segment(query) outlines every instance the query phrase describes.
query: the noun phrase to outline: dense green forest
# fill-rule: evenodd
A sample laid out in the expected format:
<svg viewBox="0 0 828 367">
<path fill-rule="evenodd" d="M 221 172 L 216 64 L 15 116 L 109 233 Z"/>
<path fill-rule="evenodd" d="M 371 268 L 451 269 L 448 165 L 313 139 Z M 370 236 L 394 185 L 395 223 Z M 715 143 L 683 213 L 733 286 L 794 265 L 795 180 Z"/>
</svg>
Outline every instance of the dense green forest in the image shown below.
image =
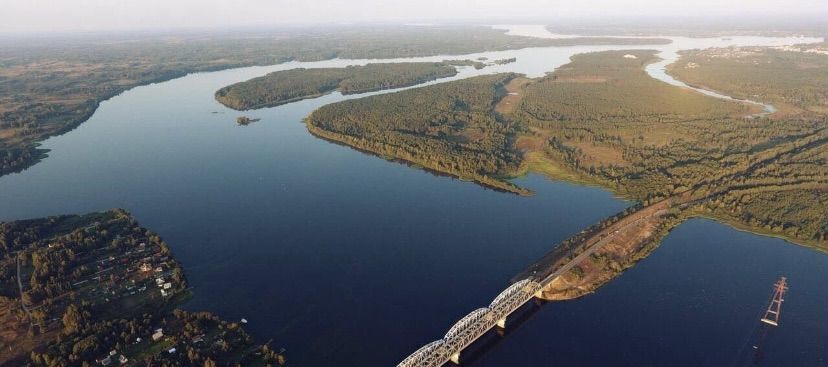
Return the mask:
<svg viewBox="0 0 828 367">
<path fill-rule="evenodd" d="M 828 113 L 828 56 L 814 53 L 785 51 L 764 47 L 735 47 L 688 51 L 682 52 L 681 58 L 668 69 L 670 74 L 692 85 L 696 85 L 722 92 L 737 98 L 756 100 L 772 104 L 778 107 L 782 113 L 791 114 L 810 112 L 821 114 Z M 799 46 L 804 51 L 813 46 Z"/>
<path fill-rule="evenodd" d="M 669 85 L 649 77 L 643 68 L 656 59 L 653 51 L 611 51 L 579 55 L 550 75 L 532 80 L 506 74 L 477 77 L 394 93 L 340 102 L 319 108 L 307 120 L 311 133 L 390 158 L 411 162 L 438 171 L 523 194 L 528 192 L 508 185 L 504 179 L 532 169 L 557 177 L 597 183 L 627 197 L 648 204 L 683 193 L 691 193 L 695 203 L 682 218 L 692 215 L 710 216 L 749 229 L 827 248 L 828 214 L 828 124 L 823 114 L 783 118 L 747 118 L 760 110 L 759 106 L 709 97 L 688 89 Z M 494 109 L 508 91 L 517 108 Z"/>
<path fill-rule="evenodd" d="M 87 366 L 109 357 L 115 366 L 122 357 L 134 365 L 180 366 L 199 365 L 227 365 L 244 360 L 260 364 L 284 362 L 284 358 L 253 344 L 249 336 L 235 324 L 228 323 L 206 313 L 173 312 L 173 308 L 190 294 L 181 268 L 171 255 L 167 244 L 157 235 L 140 226 L 129 214 L 120 209 L 80 216 L 74 215 L 0 223 L 0 332 L 0 364 L 36 366 Z M 166 353 L 171 347 L 182 351 L 177 354 Z M 162 335 L 152 336 L 162 329 Z"/>
<path fill-rule="evenodd" d="M 594 121 L 609 122 L 650 121 L 663 122 L 721 118 L 745 113 L 748 107 L 710 98 L 693 91 L 672 86 L 649 77 L 642 67 L 656 60 L 653 51 L 616 51 L 607 53 L 574 55 L 572 62 L 557 69 L 551 75 L 527 86 L 520 104 L 521 114 L 533 121 Z"/>
<path fill-rule="evenodd" d="M 539 142 L 535 147 L 552 163 L 576 172 L 583 178 L 598 182 L 628 196 L 649 203 L 689 190 L 709 199 L 698 209 L 699 213 L 740 224 L 748 228 L 826 247 L 825 239 L 828 232 L 828 169 L 828 126 L 825 115 L 779 119 L 767 118 L 752 119 L 742 117 L 750 113 L 748 105 L 718 100 L 656 81 L 645 74 L 641 68 L 654 57 L 642 51 L 635 54 L 637 59 L 624 58 L 621 52 L 607 52 L 581 55 L 549 76 L 527 86 L 514 118 L 525 124 L 529 132 L 520 143 Z"/>
<path fill-rule="evenodd" d="M 505 31 L 486 27 L 336 27 L 320 29 L 298 29 L 252 33 L 165 34 L 153 35 L 140 34 L 121 36 L 70 36 L 58 39 L 27 39 L 5 38 L 0 41 L 0 175 L 20 171 L 42 159 L 48 153 L 35 144 L 47 137 L 66 132 L 86 120 L 103 101 L 133 87 L 176 78 L 191 73 L 245 66 L 278 64 L 292 60 L 313 61 L 340 58 L 356 59 L 468 54 L 475 52 L 550 46 L 564 46 L 580 44 L 657 44 L 670 43 L 665 39 L 629 39 L 589 37 L 556 40 L 504 35 Z"/>
<path fill-rule="evenodd" d="M 503 94 L 503 85 L 513 78 L 515 74 L 497 74 L 477 77 L 397 92 L 344 101 L 324 106 L 312 113 L 307 120 L 308 129 L 314 134 L 384 156 L 409 162 L 440 172 L 475 181 L 491 187 L 522 193 L 526 192 L 501 179 L 517 170 L 521 158 L 510 148 L 515 128 L 512 123 L 498 118 L 493 114 L 494 105 Z"/>
<path fill-rule="evenodd" d="M 361 66 L 350 66 L 342 68 L 295 69 L 279 71 L 221 88 L 215 94 L 215 98 L 225 106 L 238 110 L 243 110 L 274 106 L 303 99 L 316 97 L 334 90 L 338 90 L 345 94 L 361 93 L 384 89 L 396 88 L 418 84 L 440 78 L 457 75 L 456 68 L 448 62 L 438 63 L 420 62 L 416 63 L 380 63 Z"/>
</svg>

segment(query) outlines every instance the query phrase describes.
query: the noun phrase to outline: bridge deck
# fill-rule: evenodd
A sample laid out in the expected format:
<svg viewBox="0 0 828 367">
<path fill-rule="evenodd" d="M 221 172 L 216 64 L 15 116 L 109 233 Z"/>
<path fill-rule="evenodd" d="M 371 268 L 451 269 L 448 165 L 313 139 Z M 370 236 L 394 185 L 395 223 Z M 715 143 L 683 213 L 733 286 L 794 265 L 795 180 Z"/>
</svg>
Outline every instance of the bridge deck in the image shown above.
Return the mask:
<svg viewBox="0 0 828 367">
<path fill-rule="evenodd" d="M 629 214 L 601 230 L 585 237 L 579 244 L 567 249 L 559 247 L 553 250 L 521 274 L 519 280 L 498 295 L 488 307 L 475 310 L 453 325 L 443 338 L 428 344 L 399 363 L 396 367 L 439 367 L 451 360 L 457 361 L 460 352 L 534 297 L 556 278 L 564 274 L 611 241 L 618 232 L 638 227 L 649 218 L 664 215 L 672 204 L 670 198 Z M 573 248 L 581 248 L 580 253 L 571 260 L 560 266 L 555 267 Z"/>
<path fill-rule="evenodd" d="M 430 343 L 420 349 L 398 364 L 398 367 L 438 367 L 459 356 L 460 352 L 497 325 L 500 321 L 532 299 L 541 288 L 541 284 L 530 279 L 526 279 L 512 285 L 495 298 L 488 307 L 478 309 L 468 314 L 449 329 L 444 338 Z"/>
</svg>

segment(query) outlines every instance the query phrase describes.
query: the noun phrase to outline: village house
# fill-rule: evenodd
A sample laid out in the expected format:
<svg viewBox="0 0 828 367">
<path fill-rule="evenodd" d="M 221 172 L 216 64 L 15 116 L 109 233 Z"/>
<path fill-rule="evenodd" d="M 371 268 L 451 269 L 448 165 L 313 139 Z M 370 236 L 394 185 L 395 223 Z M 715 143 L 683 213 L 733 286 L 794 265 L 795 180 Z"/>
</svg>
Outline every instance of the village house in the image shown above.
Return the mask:
<svg viewBox="0 0 828 367">
<path fill-rule="evenodd" d="M 152 335 L 152 339 L 153 341 L 157 341 L 161 339 L 164 336 L 162 328 L 158 328 Z"/>
</svg>

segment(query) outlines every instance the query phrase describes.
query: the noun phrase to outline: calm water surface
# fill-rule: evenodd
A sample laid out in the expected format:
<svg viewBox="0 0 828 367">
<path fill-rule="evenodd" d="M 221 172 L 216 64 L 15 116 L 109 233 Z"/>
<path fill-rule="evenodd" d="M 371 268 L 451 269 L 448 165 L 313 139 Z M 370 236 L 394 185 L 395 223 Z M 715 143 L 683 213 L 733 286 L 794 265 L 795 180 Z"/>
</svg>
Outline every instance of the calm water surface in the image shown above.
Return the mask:
<svg viewBox="0 0 828 367">
<path fill-rule="evenodd" d="M 349 98 L 336 94 L 246 114 L 263 120 L 247 127 L 234 126 L 238 114 L 213 101 L 213 92 L 222 86 L 277 70 L 362 64 L 371 60 L 332 60 L 202 73 L 134 89 L 103 103 L 91 119 L 70 133 L 45 141 L 50 157 L 25 172 L 0 178 L 0 221 L 123 207 L 167 240 L 182 263 L 196 296 L 185 308 L 212 311 L 228 319 L 248 318 L 248 329 L 257 339 L 285 347 L 293 366 L 391 366 L 424 343 L 440 337 L 457 318 L 486 303 L 508 284 L 509 278 L 561 240 L 629 205 L 604 190 L 550 181 L 534 174 L 515 181 L 537 192 L 528 198 L 487 190 L 470 183 L 437 176 L 319 140 L 309 135 L 300 120 L 318 106 Z M 678 228 L 655 254 L 598 293 L 578 301 L 545 305 L 477 360 L 474 364 L 544 366 L 560 360 L 571 365 L 601 365 L 614 360 L 619 365 L 728 365 L 756 323 L 756 314 L 770 298 L 770 286 L 779 275 L 789 275 L 791 287 L 780 328 L 767 338 L 764 365 L 825 365 L 828 256 L 776 240 L 739 232 L 709 221 L 694 221 Z M 451 58 L 518 58 L 516 63 L 478 70 L 463 68 L 458 76 L 437 82 L 509 70 L 537 77 L 564 63 L 575 53 L 623 48 L 623 46 L 544 48 L 482 53 Z M 794 40 L 742 38 L 731 42 L 778 44 Z M 716 45 L 721 40 L 694 41 L 693 45 Z M 446 59 L 442 56 L 391 61 Z"/>
</svg>

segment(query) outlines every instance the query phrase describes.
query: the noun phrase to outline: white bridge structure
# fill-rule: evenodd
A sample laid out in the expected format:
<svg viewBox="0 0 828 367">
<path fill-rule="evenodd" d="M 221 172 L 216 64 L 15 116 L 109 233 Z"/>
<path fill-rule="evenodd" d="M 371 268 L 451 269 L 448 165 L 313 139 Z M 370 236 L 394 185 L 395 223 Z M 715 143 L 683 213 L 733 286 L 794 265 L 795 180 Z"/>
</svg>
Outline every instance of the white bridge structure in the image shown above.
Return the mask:
<svg viewBox="0 0 828 367">
<path fill-rule="evenodd" d="M 550 261 L 545 257 L 550 256 L 565 255 L 565 253 L 557 254 L 553 250 L 539 262 L 534 264 L 521 275 L 522 280 L 516 282 L 503 291 L 486 307 L 477 309 L 456 322 L 448 331 L 443 338 L 432 342 L 422 347 L 399 363 L 396 367 L 440 367 L 450 361 L 459 365 L 461 352 L 474 342 L 496 326 L 505 329 L 507 317 L 534 298 L 542 298 L 543 289 L 549 285 L 558 277 L 568 272 L 612 240 L 615 235 L 626 228 L 639 226 L 646 219 L 666 214 L 669 208 L 662 208 L 644 215 L 638 215 L 638 211 L 626 214 L 630 219 L 624 218 L 617 220 L 618 224 L 609 223 L 609 227 L 603 229 L 603 234 L 594 235 L 584 246 L 588 246 L 580 253 L 552 271 L 558 261 Z M 661 202 L 672 206 L 669 198 Z M 782 288 L 787 289 L 782 278 Z M 541 265 L 545 261 L 547 265 Z M 615 230 L 607 234 L 611 230 Z"/>
<path fill-rule="evenodd" d="M 513 312 L 537 296 L 542 289 L 542 285 L 531 279 L 525 279 L 513 284 L 502 292 L 492 301 L 488 307 L 480 308 L 473 311 L 461 319 L 450 328 L 443 338 L 432 342 L 422 347 L 399 363 L 396 367 L 439 367 L 450 361 L 460 364 L 460 352 L 494 327 L 505 328 L 506 318 Z"/>
</svg>

